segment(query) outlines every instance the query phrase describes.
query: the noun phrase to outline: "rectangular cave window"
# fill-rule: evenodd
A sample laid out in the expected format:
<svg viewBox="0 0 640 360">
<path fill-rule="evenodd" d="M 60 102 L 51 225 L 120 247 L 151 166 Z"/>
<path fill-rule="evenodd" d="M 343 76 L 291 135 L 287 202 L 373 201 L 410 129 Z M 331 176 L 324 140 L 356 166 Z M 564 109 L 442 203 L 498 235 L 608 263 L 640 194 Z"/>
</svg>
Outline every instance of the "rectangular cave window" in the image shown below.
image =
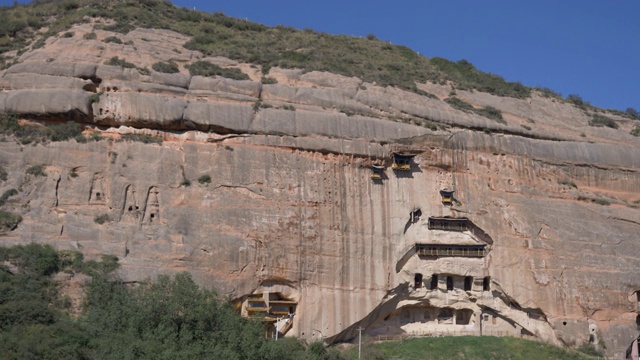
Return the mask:
<svg viewBox="0 0 640 360">
<path fill-rule="evenodd" d="M 438 288 L 438 276 L 437 274 L 433 274 L 431 278 L 431 282 L 430 287 L 431 290 L 434 290 Z"/>
<path fill-rule="evenodd" d="M 453 290 L 453 278 L 450 276 L 449 275 L 446 279 L 447 290 Z"/>
<path fill-rule="evenodd" d="M 490 277 L 485 277 L 483 280 L 483 291 L 490 291 Z"/>
<path fill-rule="evenodd" d="M 472 288 L 473 278 L 474 277 L 468 276 L 464 278 L 464 290 L 467 291 L 471 291 Z"/>
<path fill-rule="evenodd" d="M 416 273 L 414 276 L 414 281 L 415 287 L 416 289 L 421 288 L 422 288 L 423 275 L 420 273 Z"/>
</svg>

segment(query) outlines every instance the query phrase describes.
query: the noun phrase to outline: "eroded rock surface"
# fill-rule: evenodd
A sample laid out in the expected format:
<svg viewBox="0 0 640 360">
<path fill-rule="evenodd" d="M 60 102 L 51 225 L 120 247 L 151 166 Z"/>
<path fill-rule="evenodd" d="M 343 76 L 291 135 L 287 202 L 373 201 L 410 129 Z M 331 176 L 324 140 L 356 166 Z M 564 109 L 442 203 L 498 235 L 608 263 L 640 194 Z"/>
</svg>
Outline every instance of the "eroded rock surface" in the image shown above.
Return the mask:
<svg viewBox="0 0 640 360">
<path fill-rule="evenodd" d="M 620 356 L 637 333 L 640 281 L 638 236 L 639 230 L 640 148 L 629 132 L 633 122 L 610 113 L 619 129 L 588 127 L 588 114 L 570 105 L 536 95 L 522 101 L 457 90 L 458 96 L 478 107 L 492 105 L 503 112 L 507 125 L 454 109 L 444 101 L 451 87 L 435 84 L 419 84 L 422 89 L 437 95 L 437 99 L 327 73 L 272 69 L 267 75 L 279 83 L 264 86 L 259 69 L 222 58 L 207 59 L 222 66 L 242 68 L 252 80 L 193 77 L 181 66 L 205 57 L 181 47 L 187 38 L 167 31 L 138 29 L 120 37 L 135 45 L 101 42 L 113 33 L 97 30 L 97 40 L 83 40 L 82 35 L 93 30 L 90 23 L 74 27 L 74 38 L 50 38 L 44 48 L 22 54 L 20 62 L 0 74 L 0 110 L 17 112 L 25 120 L 75 120 L 104 133 L 110 139 L 86 143 L 72 141 L 20 146 L 10 138 L 0 143 L 0 162 L 8 175 L 0 190 L 18 189 L 3 208 L 23 215 L 23 222 L 0 237 L 3 246 L 38 241 L 64 249 L 78 249 L 89 257 L 110 254 L 120 257 L 120 276 L 129 281 L 188 270 L 199 283 L 237 299 L 246 314 L 253 301 L 279 307 L 286 324 L 277 329 L 312 340 L 338 341 L 351 339 L 360 325 L 368 335 L 445 334 L 493 334 L 536 337 L 544 341 L 571 346 L 603 342 L 609 355 Z M 114 55 L 147 69 L 155 62 L 172 60 L 181 65 L 179 74 L 148 73 L 103 64 Z M 147 132 L 164 138 L 162 145 L 117 140 L 120 133 Z M 474 227 L 453 230 L 434 228 L 429 219 L 467 218 Z M 392 152 L 413 153 L 409 171 L 392 171 Z M 419 245 L 448 245 L 463 252 L 452 255 L 424 255 Z M 372 181 L 370 167 L 374 162 L 385 168 L 381 180 Z M 456 190 L 452 205 L 444 205 L 439 191 L 445 189 Z M 43 165 L 46 177 L 25 174 L 32 165 Z M 482 256 L 470 256 L 465 247 L 483 246 Z M 106 215 L 107 222 L 99 225 L 94 219 Z M 197 180 L 207 174 L 211 182 Z"/>
</svg>

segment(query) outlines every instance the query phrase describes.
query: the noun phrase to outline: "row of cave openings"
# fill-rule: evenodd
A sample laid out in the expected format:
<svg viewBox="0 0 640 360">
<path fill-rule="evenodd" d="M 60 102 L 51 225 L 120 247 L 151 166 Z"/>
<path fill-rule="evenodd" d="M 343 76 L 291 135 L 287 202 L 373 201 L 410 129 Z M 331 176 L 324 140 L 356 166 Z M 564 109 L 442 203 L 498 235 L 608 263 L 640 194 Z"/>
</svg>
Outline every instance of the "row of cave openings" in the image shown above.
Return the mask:
<svg viewBox="0 0 640 360">
<path fill-rule="evenodd" d="M 473 311 L 469 309 L 456 309 L 445 307 L 446 308 L 427 307 L 416 313 L 415 311 L 409 311 L 409 309 L 403 309 L 400 313 L 400 323 L 425 322 L 429 322 L 434 321 L 440 324 L 465 325 L 469 325 L 471 319 L 473 315 Z M 385 321 L 389 320 L 388 316 Z"/>
<path fill-rule="evenodd" d="M 104 180 L 102 174 L 94 174 L 91 184 L 89 199 L 89 204 L 96 205 L 104 205 L 108 200 L 104 190 Z M 140 207 L 136 198 L 136 188 L 132 185 L 127 185 L 125 192 L 124 207 L 126 211 L 124 216 L 130 216 L 135 219 L 139 219 L 144 214 Z M 145 210 L 148 214 L 146 218 L 149 222 L 153 222 L 159 219 L 160 212 L 159 189 L 155 186 L 153 186 L 148 189 Z M 75 168 L 71 172 L 75 174 Z"/>
<path fill-rule="evenodd" d="M 474 279 L 472 276 L 460 277 L 449 275 L 443 275 L 447 291 L 453 291 L 456 287 L 466 291 L 474 291 Z M 414 289 L 426 288 L 426 283 L 424 280 L 423 274 L 417 272 L 414 276 Z M 440 278 L 438 274 L 433 274 L 430 279 L 428 290 L 435 290 L 439 289 Z M 491 279 L 488 275 L 487 277 L 482 278 L 482 291 L 490 291 Z"/>
</svg>

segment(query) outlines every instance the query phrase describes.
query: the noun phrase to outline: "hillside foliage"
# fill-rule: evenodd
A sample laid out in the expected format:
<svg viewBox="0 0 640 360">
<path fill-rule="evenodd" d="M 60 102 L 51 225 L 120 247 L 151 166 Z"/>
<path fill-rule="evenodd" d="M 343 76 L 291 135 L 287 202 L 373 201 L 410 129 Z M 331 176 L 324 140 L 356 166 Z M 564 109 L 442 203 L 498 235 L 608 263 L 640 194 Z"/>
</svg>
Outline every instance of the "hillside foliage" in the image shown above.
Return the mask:
<svg viewBox="0 0 640 360">
<path fill-rule="evenodd" d="M 12 50 L 22 51 L 43 46 L 46 38 L 64 32 L 73 24 L 87 22 L 93 19 L 112 19 L 113 23 L 100 25 L 102 29 L 126 34 L 137 27 L 168 29 L 193 37 L 184 47 L 213 56 L 224 56 L 232 59 L 260 65 L 265 73 L 272 67 L 301 68 L 307 71 L 328 71 L 347 76 L 356 76 L 368 82 L 374 82 L 382 86 L 396 86 L 408 90 L 417 91 L 415 83 L 430 81 L 445 83 L 450 82 L 460 89 L 472 89 L 490 92 L 498 95 L 522 98 L 530 95 L 530 89 L 520 84 L 508 82 L 499 76 L 479 71 L 467 61 L 452 62 L 441 58 L 428 59 L 407 47 L 380 40 L 374 36 L 354 37 L 321 33 L 309 29 L 299 30 L 284 26 L 270 27 L 249 21 L 228 17 L 221 13 L 210 14 L 177 7 L 166 1 L 160 0 L 124 1 L 62 0 L 58 1 L 36 1 L 32 4 L 0 8 L 0 17 L 11 20 L 0 23 L 0 54 Z M 40 37 L 36 31 L 47 28 L 46 32 Z M 6 64 L 12 63 L 5 59 Z"/>
</svg>

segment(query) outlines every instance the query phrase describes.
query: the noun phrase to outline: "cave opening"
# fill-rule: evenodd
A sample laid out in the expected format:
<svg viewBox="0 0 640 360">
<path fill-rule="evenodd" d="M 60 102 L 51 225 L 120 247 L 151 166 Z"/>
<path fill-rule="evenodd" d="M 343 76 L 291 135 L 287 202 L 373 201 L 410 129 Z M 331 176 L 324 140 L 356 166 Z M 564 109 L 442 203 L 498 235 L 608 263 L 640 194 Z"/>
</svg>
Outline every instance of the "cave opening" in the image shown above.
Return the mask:
<svg viewBox="0 0 640 360">
<path fill-rule="evenodd" d="M 483 291 L 490 291 L 490 286 L 491 278 L 489 277 L 485 277 L 483 280 Z"/>
<path fill-rule="evenodd" d="M 466 276 L 464 280 L 464 290 L 467 291 L 471 291 L 472 289 L 473 277 L 469 276 Z"/>
<path fill-rule="evenodd" d="M 414 276 L 414 281 L 415 287 L 416 289 L 421 288 L 422 288 L 423 282 L 423 275 L 420 273 L 416 273 Z"/>
</svg>

